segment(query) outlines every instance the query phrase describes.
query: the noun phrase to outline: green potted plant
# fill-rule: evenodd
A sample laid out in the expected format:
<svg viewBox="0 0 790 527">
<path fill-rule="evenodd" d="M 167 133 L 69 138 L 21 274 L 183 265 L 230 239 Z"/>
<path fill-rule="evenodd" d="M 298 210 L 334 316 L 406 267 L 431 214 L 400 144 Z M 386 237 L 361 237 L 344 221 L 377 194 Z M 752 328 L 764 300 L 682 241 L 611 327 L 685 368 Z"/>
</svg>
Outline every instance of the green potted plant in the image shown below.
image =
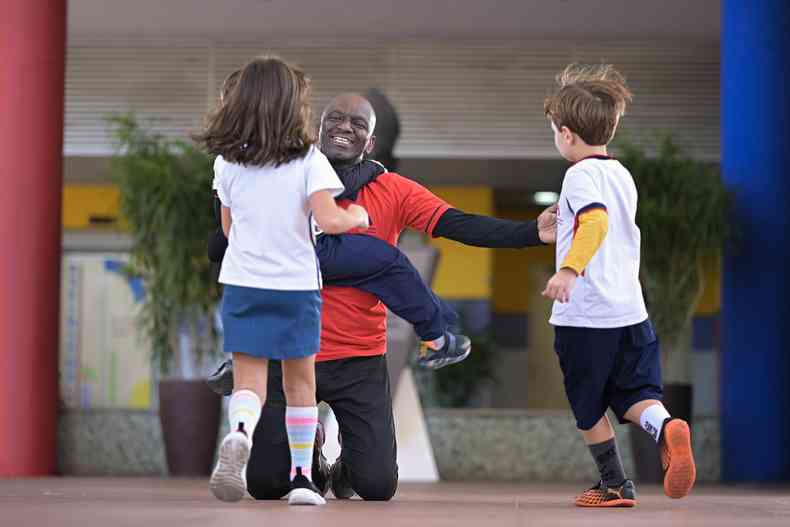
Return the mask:
<svg viewBox="0 0 790 527">
<path fill-rule="evenodd" d="M 169 468 L 172 475 L 203 475 L 209 473 L 213 459 L 221 410 L 221 399 L 210 391 L 202 380 L 197 378 L 200 372 L 185 375 L 187 370 L 200 370 L 189 363 L 215 351 L 217 341 L 213 322 L 219 291 L 212 267 L 206 256 L 207 235 L 215 225 L 210 205 L 211 160 L 191 144 L 144 130 L 131 114 L 108 118 L 117 147 L 110 168 L 120 190 L 122 214 L 132 240 L 128 272 L 143 279 L 145 294 L 139 314 L 139 321 L 150 343 L 153 361 L 158 370 L 159 411 Z"/>
<path fill-rule="evenodd" d="M 663 135 L 655 142 L 655 156 L 648 156 L 645 149 L 627 140 L 616 144 L 617 158 L 626 166 L 634 177 L 639 194 L 639 200 L 636 221 L 641 231 L 641 280 L 650 316 L 661 343 L 664 386 L 664 401 L 672 415 L 690 420 L 692 393 L 690 365 L 690 326 L 704 287 L 703 257 L 718 254 L 731 234 L 729 215 L 731 197 L 715 167 L 695 160 L 686 155 L 669 135 Z M 645 433 L 632 434 L 638 458 L 652 460 L 652 465 L 637 469 L 641 480 L 659 480 L 661 471 L 654 443 Z M 635 443 L 645 438 L 649 441 L 645 445 Z"/>
</svg>

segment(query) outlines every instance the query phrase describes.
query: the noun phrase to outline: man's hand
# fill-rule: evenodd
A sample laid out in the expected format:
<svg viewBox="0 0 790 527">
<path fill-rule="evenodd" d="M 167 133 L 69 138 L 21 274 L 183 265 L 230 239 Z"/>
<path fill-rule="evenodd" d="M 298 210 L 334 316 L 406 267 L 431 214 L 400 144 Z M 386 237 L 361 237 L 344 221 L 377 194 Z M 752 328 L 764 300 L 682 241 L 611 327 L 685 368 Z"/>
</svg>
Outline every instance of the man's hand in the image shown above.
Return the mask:
<svg viewBox="0 0 790 527">
<path fill-rule="evenodd" d="M 549 280 L 545 289 L 542 293 L 543 296 L 559 301 L 561 303 L 566 303 L 569 301 L 571 292 L 577 278 L 576 272 L 569 268 L 561 269 Z"/>
<path fill-rule="evenodd" d="M 539 237 L 542 242 L 548 244 L 552 244 L 556 242 L 557 226 L 557 211 L 558 205 L 554 204 L 544 210 L 537 218 L 537 224 Z"/>
</svg>

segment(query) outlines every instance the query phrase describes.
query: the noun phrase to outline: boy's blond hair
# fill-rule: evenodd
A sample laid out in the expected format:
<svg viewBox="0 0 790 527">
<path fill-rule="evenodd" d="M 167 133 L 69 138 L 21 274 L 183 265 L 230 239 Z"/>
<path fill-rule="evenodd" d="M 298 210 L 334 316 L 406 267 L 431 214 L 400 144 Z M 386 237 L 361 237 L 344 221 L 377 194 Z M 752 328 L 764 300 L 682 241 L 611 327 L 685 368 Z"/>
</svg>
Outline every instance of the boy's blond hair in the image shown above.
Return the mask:
<svg viewBox="0 0 790 527">
<path fill-rule="evenodd" d="M 632 95 L 626 84 L 624 77 L 611 65 L 592 65 L 570 64 L 557 77 L 558 89 L 544 100 L 544 111 L 558 129 L 564 126 L 579 136 L 587 144 L 593 146 L 606 145 L 611 141 L 620 116 L 624 114 L 627 103 L 631 101 Z"/>
</svg>

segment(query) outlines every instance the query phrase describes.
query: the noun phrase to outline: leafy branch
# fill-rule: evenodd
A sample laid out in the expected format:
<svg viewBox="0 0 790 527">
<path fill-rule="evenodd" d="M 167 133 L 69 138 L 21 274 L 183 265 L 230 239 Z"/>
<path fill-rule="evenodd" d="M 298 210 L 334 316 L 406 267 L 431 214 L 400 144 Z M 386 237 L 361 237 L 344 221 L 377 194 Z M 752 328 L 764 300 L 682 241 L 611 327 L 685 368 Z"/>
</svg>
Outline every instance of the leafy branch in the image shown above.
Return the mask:
<svg viewBox="0 0 790 527">
<path fill-rule="evenodd" d="M 133 115 L 113 115 L 108 118 L 117 150 L 112 160 L 111 169 L 121 193 L 121 211 L 128 224 L 132 242 L 129 272 L 143 279 L 146 291 L 139 319 L 151 343 L 153 356 L 164 374 L 169 372 L 173 355 L 173 341 L 179 330 L 185 329 L 193 334 L 198 355 L 214 349 L 214 326 L 210 322 L 219 295 L 218 287 L 206 254 L 206 237 L 214 226 L 208 190 L 211 182 L 211 161 L 206 155 L 189 143 L 143 130 Z"/>
<path fill-rule="evenodd" d="M 700 261 L 704 255 L 718 253 L 733 234 L 729 216 L 732 205 L 732 196 L 724 185 L 716 168 L 690 159 L 668 134 L 659 137 L 656 146 L 656 156 L 649 159 L 642 148 L 626 140 L 617 142 L 618 157 L 633 175 L 639 192 L 639 204 L 636 219 L 642 234 L 642 280 L 653 321 L 668 350 L 676 349 L 695 312 L 703 287 L 703 274 Z"/>
</svg>

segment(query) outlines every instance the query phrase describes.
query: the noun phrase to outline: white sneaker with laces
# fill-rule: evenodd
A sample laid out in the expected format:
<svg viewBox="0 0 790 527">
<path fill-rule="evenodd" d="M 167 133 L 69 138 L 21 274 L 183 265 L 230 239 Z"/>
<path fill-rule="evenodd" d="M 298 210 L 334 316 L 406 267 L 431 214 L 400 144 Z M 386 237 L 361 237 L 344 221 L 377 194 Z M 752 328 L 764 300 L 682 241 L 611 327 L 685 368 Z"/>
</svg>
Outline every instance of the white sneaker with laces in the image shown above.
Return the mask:
<svg viewBox="0 0 790 527">
<path fill-rule="evenodd" d="M 218 460 L 210 479 L 209 486 L 211 491 L 216 498 L 228 502 L 235 502 L 241 500 L 245 495 L 247 489 L 246 476 L 246 466 L 249 459 L 252 443 L 245 433 L 240 431 L 235 431 L 226 435 L 221 444 L 219 450 Z"/>
</svg>

